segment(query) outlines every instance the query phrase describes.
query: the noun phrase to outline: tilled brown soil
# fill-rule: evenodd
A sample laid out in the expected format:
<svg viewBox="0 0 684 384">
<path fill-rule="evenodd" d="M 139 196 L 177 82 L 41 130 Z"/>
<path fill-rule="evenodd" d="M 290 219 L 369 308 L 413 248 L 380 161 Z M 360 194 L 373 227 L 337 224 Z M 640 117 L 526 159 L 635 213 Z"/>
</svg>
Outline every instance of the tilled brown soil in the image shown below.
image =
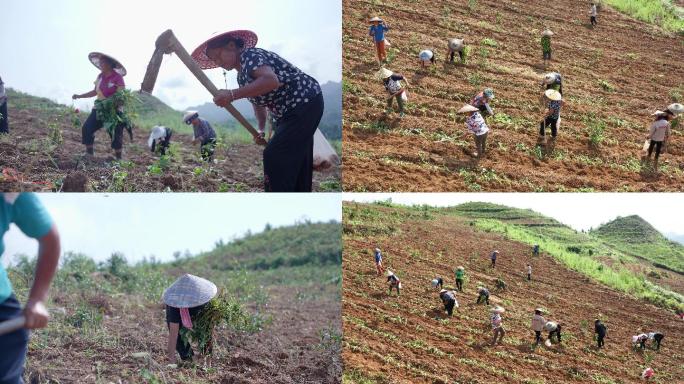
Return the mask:
<svg viewBox="0 0 684 384">
<path fill-rule="evenodd" d="M 79 331 L 55 318 L 48 330 L 33 334 L 29 350 L 25 378 L 27 383 L 223 383 L 227 384 L 250 383 L 322 383 L 331 384 L 340 383 L 342 365 L 340 352 L 329 339 L 322 338 L 330 329 L 339 335 L 341 326 L 339 302 L 328 295 L 319 295 L 316 299 L 302 300 L 293 289 L 279 288 L 272 290 L 267 312 L 273 315 L 273 323 L 260 333 L 248 336 L 233 334 L 224 329 L 215 331 L 214 356 L 204 359 L 196 354 L 194 364 L 187 364 L 174 368 L 167 367 L 165 349 L 167 332 L 163 306 L 149 303 L 135 296 L 99 297 L 96 301 L 108 310 L 99 330 Z M 69 302 L 72 298 L 56 295 L 54 302 Z M 149 357 L 135 358 L 132 353 L 147 352 Z"/>
<path fill-rule="evenodd" d="M 148 172 L 150 167 L 159 160 L 147 148 L 148 131 L 134 130 L 134 141 L 130 141 L 126 132 L 124 142 L 124 162 L 118 165 L 114 161 L 114 152 L 109 148 L 110 138 L 103 129 L 96 133 L 95 158 L 88 160 L 83 155 L 85 150 L 81 142 L 81 128 L 74 126 L 68 118 L 60 116 L 56 117 L 49 111 L 37 109 L 13 109 L 10 101 L 10 134 L 0 136 L 0 191 L 120 192 L 182 191 L 189 192 L 254 192 L 263 191 L 263 178 L 262 147 L 253 144 L 231 143 L 218 149 L 215 154 L 216 163 L 210 164 L 200 161 L 198 146 L 191 143 L 192 136 L 174 133 L 172 141 L 180 144 L 180 157 L 159 175 Z M 339 184 L 340 176 L 339 166 L 322 172 L 314 172 L 314 191 L 320 191 L 321 182 Z M 48 124 L 57 124 L 62 131 L 63 143 L 59 146 L 51 145 L 48 136 Z"/>
<path fill-rule="evenodd" d="M 652 112 L 682 98 L 684 82 L 679 74 L 684 73 L 684 39 L 605 7 L 599 16 L 599 24 L 594 30 L 589 25 L 588 2 L 576 0 L 550 2 L 537 0 L 515 2 L 482 0 L 471 10 L 465 1 L 359 1 L 343 0 L 344 150 L 344 190 L 354 191 L 680 191 L 684 180 L 684 143 L 679 125 L 670 141 L 668 153 L 661 157 L 660 173 L 655 173 L 650 165 L 641 163 L 641 151 Z M 374 75 L 378 68 L 373 44 L 368 34 L 368 19 L 375 14 L 384 17 L 391 29 L 386 36 L 392 45 L 389 68 L 407 77 L 410 83 L 407 116 L 399 120 L 397 114 L 384 115 L 386 92 Z M 495 89 L 494 111 L 511 119 L 489 120 L 488 157 L 479 161 L 472 156 L 474 144 L 456 111 L 486 86 Z M 554 149 L 537 145 L 537 133 L 543 112 L 539 102 L 541 76 L 549 70 L 563 74 L 565 102 L 559 136 Z M 446 40 L 453 37 L 464 37 L 473 50 L 467 65 L 445 64 Z M 540 33 L 547 24 L 555 33 L 553 40 L 554 60 L 546 70 L 541 63 Z M 590 145 L 586 121 L 606 120 L 605 139 L 598 147 Z M 432 68 L 420 69 L 416 53 L 430 47 L 437 55 L 437 62 Z M 484 44 L 483 38 L 494 39 L 496 47 Z M 601 81 L 606 81 L 613 90 L 602 87 Z"/>
<path fill-rule="evenodd" d="M 666 383 L 681 382 L 684 341 L 679 337 L 684 329 L 684 323 L 672 313 L 608 288 L 566 268 L 547 255 L 532 258 L 529 246 L 508 240 L 504 236 L 477 230 L 464 219 L 436 214 L 433 219 L 405 218 L 396 223 L 351 222 L 350 215 L 353 210 L 350 203 L 344 217 L 343 286 L 343 319 L 345 375 L 353 382 L 406 383 L 637 383 L 644 368 L 650 366 L 656 370 L 655 382 Z M 533 309 L 541 306 L 548 311 L 547 319 L 563 323 L 563 342 L 549 347 L 541 346 L 533 350 L 534 333 L 530 328 Z M 458 264 L 465 267 L 467 280 L 463 292 L 456 295 L 461 307 L 448 319 L 436 291 L 430 287 L 430 280 L 441 275 L 448 287 L 454 287 L 453 271 Z M 505 306 L 504 325 L 507 332 L 502 344 L 495 347 L 488 346 L 492 336 L 487 305 L 475 305 L 477 283 L 484 283 L 492 292 L 490 303 Z M 395 272 L 402 281 L 403 289 L 400 297 L 387 292 L 386 278 L 376 276 L 372 251 L 377 246 L 383 250 L 385 267 Z M 631 350 L 631 338 L 638 330 L 663 332 L 665 336 L 660 352 Z M 597 351 L 593 339 L 593 320 L 600 315 L 608 329 L 605 348 Z M 359 210 L 381 211 L 394 218 L 403 216 L 400 209 L 357 204 Z M 502 251 L 495 269 L 490 269 L 488 255 L 494 248 Z M 505 291 L 494 291 L 494 282 L 498 277 L 508 283 Z M 527 262 L 533 266 L 533 280 L 529 283 L 525 277 Z M 389 226 L 393 234 L 370 229 L 382 225 Z"/>
</svg>

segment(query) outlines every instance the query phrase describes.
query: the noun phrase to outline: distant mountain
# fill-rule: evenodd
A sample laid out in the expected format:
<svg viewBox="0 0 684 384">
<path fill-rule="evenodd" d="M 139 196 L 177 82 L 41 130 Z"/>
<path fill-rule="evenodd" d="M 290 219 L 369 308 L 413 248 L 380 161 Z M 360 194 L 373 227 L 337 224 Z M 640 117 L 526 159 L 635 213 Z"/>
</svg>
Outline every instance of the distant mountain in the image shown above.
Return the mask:
<svg viewBox="0 0 684 384">
<path fill-rule="evenodd" d="M 619 250 L 627 254 L 640 257 L 648 260 L 659 266 L 663 266 L 669 269 L 684 273 L 684 247 L 679 243 L 669 240 L 649 223 L 637 215 L 619 217 L 591 231 L 592 235 L 604 241 Z"/>
<path fill-rule="evenodd" d="M 680 234 L 672 233 L 666 233 L 665 236 L 672 241 L 676 242 L 682 245 L 684 245 L 684 235 Z"/>
<path fill-rule="evenodd" d="M 328 139 L 333 140 L 341 140 L 342 108 L 342 84 L 337 82 L 327 82 L 321 86 L 324 98 L 325 107 L 323 116 L 319 127 Z M 197 110 L 202 117 L 213 123 L 220 124 L 232 124 L 235 120 L 225 109 L 218 107 L 210 102 L 198 106 L 188 107 L 187 110 Z M 254 110 L 251 103 L 245 99 L 237 101 L 233 104 L 237 110 L 249 120 L 255 120 Z"/>
</svg>

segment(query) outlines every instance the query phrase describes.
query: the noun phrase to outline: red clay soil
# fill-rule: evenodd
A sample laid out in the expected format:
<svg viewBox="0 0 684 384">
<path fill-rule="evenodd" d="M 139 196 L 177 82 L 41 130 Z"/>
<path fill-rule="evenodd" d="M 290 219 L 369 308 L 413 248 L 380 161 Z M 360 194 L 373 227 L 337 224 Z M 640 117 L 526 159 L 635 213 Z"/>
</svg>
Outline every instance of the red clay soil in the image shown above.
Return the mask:
<svg viewBox="0 0 684 384">
<path fill-rule="evenodd" d="M 28 383 L 201 383 L 241 384 L 246 383 L 270 384 L 275 383 L 316 383 L 335 384 L 341 382 L 342 363 L 339 349 L 324 345 L 321 341 L 321 332 L 330 327 L 340 334 L 340 301 L 321 296 L 307 301 L 299 300 L 294 290 L 273 289 L 267 312 L 274 316 L 273 324 L 260 333 L 250 336 L 236 335 L 224 330 L 217 330 L 215 334 L 214 355 L 207 359 L 195 357 L 195 365 L 185 365 L 175 369 L 167 367 L 165 348 L 167 332 L 163 307 L 129 296 L 115 298 L 101 297 L 97 299 L 108 309 L 100 329 L 85 333 L 74 333 L 72 327 L 68 325 L 53 332 L 43 331 L 32 336 L 24 379 Z M 131 355 L 137 352 L 149 352 L 148 358 L 136 358 Z M 55 302 L 60 302 L 58 293 Z"/>
<path fill-rule="evenodd" d="M 198 145 L 192 145 L 190 135 L 175 133 L 171 141 L 180 143 L 180 154 L 182 161 L 172 163 L 171 167 L 159 175 L 150 174 L 147 168 L 159 160 L 147 148 L 148 131 L 134 130 L 134 142 L 130 141 L 127 132 L 124 139 L 124 166 L 115 166 L 113 152 L 109 146 L 110 140 L 103 128 L 96 133 L 95 158 L 89 161 L 83 157 L 84 147 L 81 143 L 81 127 L 75 127 L 67 117 L 54 117 L 50 111 L 31 109 L 12 110 L 10 104 L 11 133 L 0 137 L 0 191 L 122 192 L 180 191 L 193 192 L 254 192 L 263 191 L 262 147 L 252 144 L 230 143 L 215 152 L 216 163 L 209 166 L 199 159 Z M 321 182 L 337 182 L 341 179 L 339 166 L 326 171 L 314 173 L 314 190 L 320 190 Z M 47 120 L 61 127 L 64 143 L 58 147 L 51 146 L 47 137 Z M 115 181 L 116 172 L 127 174 L 122 181 Z"/>
<path fill-rule="evenodd" d="M 684 330 L 684 323 L 672 313 L 608 288 L 564 267 L 547 255 L 532 258 L 530 246 L 507 240 L 501 235 L 477 230 L 464 219 L 436 214 L 433 220 L 411 218 L 392 225 L 396 231 L 394 235 L 367 234 L 355 230 L 349 220 L 350 204 L 344 218 L 345 226 L 343 261 L 343 318 L 345 377 L 355 378 L 350 383 L 366 379 L 381 383 L 637 383 L 644 368 L 650 366 L 657 372 L 653 382 L 668 383 L 683 382 L 684 341 L 679 337 Z M 535 307 L 543 307 L 549 312 L 547 319 L 563 323 L 563 342 L 550 347 L 542 346 L 533 351 L 534 332 L 529 327 Z M 457 265 L 464 265 L 467 279 L 463 293 L 456 293 L 460 307 L 448 321 L 436 289 L 430 288 L 430 280 L 440 275 L 448 287 L 454 287 L 453 271 Z M 475 304 L 478 281 L 492 290 L 491 302 L 505 307 L 503 322 L 507 332 L 502 344 L 492 348 L 488 306 Z M 372 250 L 377 246 L 383 250 L 385 267 L 396 273 L 403 285 L 402 296 L 388 295 L 385 277 L 376 276 Z M 666 334 L 660 351 L 635 352 L 631 348 L 631 338 L 640 328 L 645 332 L 658 331 Z M 593 339 L 593 320 L 600 315 L 608 329 L 605 348 L 597 351 Z M 402 213 L 395 209 L 359 205 L 360 209 L 378 210 L 397 216 Z M 495 248 L 501 252 L 495 269 L 491 269 L 488 255 Z M 494 291 L 494 281 L 498 277 L 507 283 L 506 291 Z M 527 263 L 532 263 L 533 280 L 528 282 L 525 275 Z"/>
<path fill-rule="evenodd" d="M 681 123 L 670 140 L 668 153 L 662 156 L 660 174 L 654 173 L 652 166 L 641 163 L 641 151 L 654 110 L 665 107 L 684 94 L 684 39 L 605 7 L 599 16 L 599 25 L 594 29 L 589 25 L 588 1 L 516 1 L 480 0 L 472 12 L 465 1 L 361 1 L 343 0 L 344 152 L 344 190 L 349 191 L 585 191 L 679 191 L 684 183 L 684 141 Z M 386 90 L 373 74 L 379 69 L 373 44 L 368 34 L 368 18 L 380 14 L 390 27 L 387 37 L 391 44 L 389 69 L 404 75 L 410 81 L 408 115 L 400 121 L 397 114 L 385 115 Z M 474 143 L 456 111 L 486 86 L 495 90 L 494 112 L 507 115 L 510 119 L 489 120 L 488 157 L 479 161 L 473 157 Z M 562 123 L 554 150 L 537 146 L 538 127 L 543 113 L 539 100 L 541 76 L 548 71 L 558 71 L 563 75 L 565 106 L 562 112 Z M 454 37 L 464 37 L 473 50 L 466 65 L 445 64 L 446 40 Z M 606 121 L 605 140 L 598 147 L 590 146 L 586 121 L 592 113 Z M 545 70 L 541 61 L 540 33 L 547 24 L 555 33 L 552 43 L 554 60 Z M 423 49 L 433 49 L 438 60 L 432 68 L 421 70 L 416 54 Z M 496 47 L 483 44 L 483 38 L 495 39 Z M 604 89 L 600 81 L 606 81 L 614 90 Z"/>
</svg>

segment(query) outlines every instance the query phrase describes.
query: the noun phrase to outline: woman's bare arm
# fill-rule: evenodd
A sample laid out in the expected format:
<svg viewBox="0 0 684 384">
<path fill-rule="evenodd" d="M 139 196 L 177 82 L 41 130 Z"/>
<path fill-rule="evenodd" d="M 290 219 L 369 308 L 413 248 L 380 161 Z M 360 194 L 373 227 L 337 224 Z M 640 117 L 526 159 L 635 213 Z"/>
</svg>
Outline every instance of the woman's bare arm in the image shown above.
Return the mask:
<svg viewBox="0 0 684 384">
<path fill-rule="evenodd" d="M 180 327 L 178 323 L 169 323 L 169 332 L 167 344 L 167 356 L 170 363 L 176 363 L 176 351 L 175 349 Z"/>
<path fill-rule="evenodd" d="M 53 225 L 49 232 L 39 239 L 39 251 L 34 280 L 24 312 L 26 319 L 25 329 L 44 328 L 47 324 L 49 316 L 44 304 L 47 299 L 50 284 L 57 268 L 60 255 L 60 239 L 55 225 Z"/>
</svg>

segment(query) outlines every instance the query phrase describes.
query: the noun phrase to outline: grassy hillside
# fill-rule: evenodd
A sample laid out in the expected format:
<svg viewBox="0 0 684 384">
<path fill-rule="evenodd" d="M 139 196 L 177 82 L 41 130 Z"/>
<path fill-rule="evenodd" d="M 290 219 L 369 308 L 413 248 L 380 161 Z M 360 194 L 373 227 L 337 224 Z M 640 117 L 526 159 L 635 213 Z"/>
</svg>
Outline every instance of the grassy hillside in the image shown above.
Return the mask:
<svg viewBox="0 0 684 384">
<path fill-rule="evenodd" d="M 643 21 L 657 25 L 668 31 L 684 35 L 684 8 L 673 3 L 673 0 L 605 0 L 605 2 L 617 10 Z"/>
<path fill-rule="evenodd" d="M 76 377 L 98 372 L 93 382 L 119 382 L 175 383 L 260 381 L 269 378 L 284 382 L 314 377 L 321 383 L 338 383 L 341 367 L 339 343 L 341 333 L 339 315 L 341 282 L 340 275 L 341 243 L 338 223 L 305 223 L 277 228 L 269 228 L 258 234 L 250 234 L 226 244 L 219 241 L 213 251 L 198 255 L 177 255 L 176 260 L 166 263 L 149 258 L 132 266 L 122 254 L 113 254 L 106 262 L 97 263 L 86 255 L 70 252 L 63 256 L 51 290 L 50 306 L 53 316 L 48 328 L 35 332 L 31 340 L 25 382 L 71 382 Z M 164 341 L 167 333 L 160 296 L 164 289 L 183 273 L 191 273 L 211 279 L 228 297 L 241 305 L 259 331 L 253 334 L 222 327 L 216 330 L 213 360 L 198 359 L 175 370 L 165 368 Z M 25 303 L 36 260 L 25 257 L 8 270 L 17 297 Z M 67 348 L 71 352 L 52 362 L 56 352 Z M 131 354 L 145 351 L 149 356 L 139 359 Z"/>
<path fill-rule="evenodd" d="M 607 243 L 626 254 L 643 258 L 652 262 L 656 265 L 679 272 L 684 274 L 684 246 L 669 240 L 641 217 L 633 215 L 626 217 L 620 217 L 593 230 L 591 234 L 603 240 Z"/>
<path fill-rule="evenodd" d="M 580 234 L 563 233 L 562 227 L 545 227 L 541 234 L 536 233 L 540 217 L 534 213 L 482 203 L 483 211 L 477 211 L 477 204 L 448 208 L 421 206 L 406 207 L 384 202 L 377 204 L 343 203 L 344 242 L 343 259 L 343 356 L 345 364 L 343 383 L 355 384 L 436 383 L 639 383 L 642 370 L 649 365 L 658 372 L 653 382 L 668 383 L 682 376 L 682 341 L 672 337 L 667 350 L 631 351 L 628 338 L 638 329 L 664 329 L 668 333 L 680 333 L 682 324 L 672 312 L 654 306 L 605 282 L 581 269 L 569 268 L 563 255 L 567 246 L 585 246 Z M 534 308 L 542 306 L 546 311 L 546 318 L 564 323 L 562 344 L 534 346 L 530 322 Z M 465 266 L 466 280 L 463 291 L 455 293 L 460 306 L 448 317 L 435 289 L 430 287 L 430 280 L 437 276 L 443 277 L 446 289 L 452 289 L 454 268 L 459 265 Z M 489 286 L 491 304 L 505 307 L 503 318 L 506 333 L 501 344 L 491 347 L 492 330 L 489 321 L 489 306 L 475 304 L 477 285 Z M 401 295 L 389 294 L 385 276 L 376 276 L 372 254 L 375 247 L 382 248 L 384 267 L 395 272 L 402 282 Z M 605 349 L 597 349 L 593 338 L 593 319 L 602 318 L 609 331 Z M 531 253 L 531 238 L 542 242 L 543 255 L 534 258 Z M 488 256 L 493 248 L 502 251 L 495 268 L 490 268 Z M 532 281 L 526 280 L 525 271 L 529 262 L 533 267 Z M 506 281 L 506 289 L 494 289 L 497 278 Z M 513 219 L 495 220 L 494 209 Z M 519 216 L 526 212 L 524 220 L 533 217 L 536 222 L 522 222 Z M 595 260 L 584 253 L 582 259 L 589 263 Z M 561 235 L 574 240 L 566 244 Z"/>
<path fill-rule="evenodd" d="M 527 244 L 531 247 L 539 243 L 541 251 L 551 255 L 566 266 L 613 288 L 626 292 L 664 307 L 674 309 L 684 309 L 684 296 L 666 289 L 646 280 L 645 276 L 634 272 L 628 268 L 627 264 L 636 262 L 632 254 L 621 251 L 621 249 L 629 249 L 629 244 L 613 239 L 615 243 L 606 243 L 588 233 L 579 232 L 559 223 L 552 219 L 540 220 L 541 215 L 518 209 L 484 203 L 467 205 L 463 208 L 458 206 L 450 210 L 455 214 L 472 220 L 471 224 L 481 229 L 505 234 L 507 238 Z M 520 221 L 521 213 L 526 213 L 528 217 L 535 217 L 534 222 Z M 637 246 L 648 248 L 650 241 L 646 239 Z M 494 206 L 498 211 L 492 211 Z"/>
</svg>

